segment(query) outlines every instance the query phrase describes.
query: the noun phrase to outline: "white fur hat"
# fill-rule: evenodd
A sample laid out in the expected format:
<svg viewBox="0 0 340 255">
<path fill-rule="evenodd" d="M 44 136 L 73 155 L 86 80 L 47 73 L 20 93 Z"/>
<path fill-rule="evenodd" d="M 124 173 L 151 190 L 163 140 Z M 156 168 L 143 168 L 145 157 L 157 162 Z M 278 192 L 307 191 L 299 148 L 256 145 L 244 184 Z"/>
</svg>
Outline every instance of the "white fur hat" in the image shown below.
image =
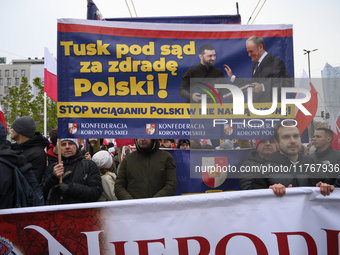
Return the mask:
<svg viewBox="0 0 340 255">
<path fill-rule="evenodd" d="M 109 169 L 111 168 L 113 163 L 113 159 L 111 155 L 108 151 L 102 150 L 94 154 L 92 158 L 92 161 L 94 161 L 99 169 Z"/>
</svg>

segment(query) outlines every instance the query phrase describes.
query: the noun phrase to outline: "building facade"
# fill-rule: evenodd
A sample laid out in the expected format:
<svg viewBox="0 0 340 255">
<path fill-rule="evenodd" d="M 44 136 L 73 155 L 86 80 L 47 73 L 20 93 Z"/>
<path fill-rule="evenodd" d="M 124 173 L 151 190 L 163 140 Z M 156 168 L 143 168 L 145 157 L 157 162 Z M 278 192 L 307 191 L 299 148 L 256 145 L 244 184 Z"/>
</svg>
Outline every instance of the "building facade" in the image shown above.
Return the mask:
<svg viewBox="0 0 340 255">
<path fill-rule="evenodd" d="M 324 68 L 321 72 L 324 101 L 326 106 L 325 110 L 331 114 L 336 117 L 340 108 L 340 67 L 334 67 L 327 63 L 326 64 Z"/>
<path fill-rule="evenodd" d="M 20 86 L 22 77 L 26 77 L 28 79 L 28 83 L 32 86 L 32 94 L 35 95 L 38 93 L 33 85 L 33 80 L 37 77 L 41 78 L 43 85 L 44 75 L 44 59 L 37 59 L 39 58 L 31 59 L 30 58 L 26 60 L 19 59 L 21 60 L 14 60 L 9 64 L 0 64 L 0 102 L 8 93 L 8 88 L 12 86 Z"/>
</svg>

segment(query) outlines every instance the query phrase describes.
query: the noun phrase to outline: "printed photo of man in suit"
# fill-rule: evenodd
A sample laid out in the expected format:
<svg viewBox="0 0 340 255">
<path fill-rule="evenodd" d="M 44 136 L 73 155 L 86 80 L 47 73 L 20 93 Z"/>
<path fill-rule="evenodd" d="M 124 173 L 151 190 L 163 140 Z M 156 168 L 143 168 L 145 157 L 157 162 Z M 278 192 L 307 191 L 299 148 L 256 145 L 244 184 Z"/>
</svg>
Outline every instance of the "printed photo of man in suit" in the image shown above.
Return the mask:
<svg viewBox="0 0 340 255">
<path fill-rule="evenodd" d="M 238 86 L 243 86 L 247 84 L 253 84 L 253 103 L 268 102 L 272 102 L 272 88 L 274 87 L 278 88 L 278 102 L 281 98 L 281 87 L 292 87 L 292 81 L 290 76 L 282 60 L 276 57 L 269 54 L 265 49 L 265 43 L 262 37 L 252 36 L 247 40 L 246 44 L 246 48 L 249 56 L 254 63 L 252 67 L 251 79 L 247 80 L 234 75 L 231 69 L 228 65 L 224 65 L 227 74 L 231 82 Z"/>
</svg>

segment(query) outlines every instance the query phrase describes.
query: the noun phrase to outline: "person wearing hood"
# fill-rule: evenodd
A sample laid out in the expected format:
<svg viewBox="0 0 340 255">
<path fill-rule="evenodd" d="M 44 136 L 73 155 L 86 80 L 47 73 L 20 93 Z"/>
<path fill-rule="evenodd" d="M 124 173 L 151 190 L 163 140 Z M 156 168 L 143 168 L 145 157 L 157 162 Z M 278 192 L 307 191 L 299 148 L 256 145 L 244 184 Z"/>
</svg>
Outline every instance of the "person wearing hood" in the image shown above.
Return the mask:
<svg viewBox="0 0 340 255">
<path fill-rule="evenodd" d="M 287 121 L 278 122 L 274 129 L 274 135 L 276 142 L 277 140 L 279 150 L 275 152 L 270 156 L 266 165 L 261 167 L 264 173 L 262 178 L 253 178 L 252 188 L 271 188 L 276 196 L 280 197 L 285 195 L 287 187 L 298 187 L 313 186 L 320 187 L 320 193 L 325 196 L 330 194 L 334 189 L 334 186 L 327 183 L 322 182 L 318 175 L 311 168 L 314 162 L 309 156 L 304 155 L 304 153 L 299 153 L 301 145 L 300 129 L 299 128 L 294 121 Z"/>
<path fill-rule="evenodd" d="M 65 138 L 61 138 L 60 142 L 62 162 L 49 165 L 46 170 L 44 181 L 42 185 L 43 192 L 46 199 L 46 203 L 50 205 L 55 204 L 69 204 L 91 202 L 97 202 L 103 191 L 103 189 L 100 174 L 97 165 L 91 160 L 86 160 L 79 149 L 79 144 L 77 139 Z M 59 183 L 61 177 L 63 183 Z"/>
<path fill-rule="evenodd" d="M 119 201 L 120 200 L 157 197 L 170 196 L 174 195 L 176 191 L 176 166 L 173 157 L 169 152 L 159 149 L 160 145 L 158 139 L 136 139 L 135 142 L 137 150 L 127 155 L 122 162 L 118 174 L 115 184 L 115 193 Z"/>
<path fill-rule="evenodd" d="M 256 150 L 252 151 L 251 151 L 246 160 L 247 161 L 244 161 L 242 165 L 242 169 L 247 170 L 258 168 L 262 165 L 267 163 L 269 156 L 276 151 L 278 150 L 277 145 L 274 139 L 260 139 L 256 140 L 255 145 Z M 252 188 L 253 177 L 256 175 L 252 172 L 245 171 L 240 173 L 239 177 L 239 181 L 240 189 L 243 190 L 247 190 Z M 257 180 L 257 182 L 261 182 L 261 180 Z"/>
<path fill-rule="evenodd" d="M 14 182 L 15 177 L 13 168 L 7 165 L 6 163 L 0 162 L 0 188 L 1 186 L 0 193 L 0 209 L 11 208 L 13 207 L 13 200 L 12 202 L 15 187 Z M 26 164 L 26 159 L 21 150 L 11 150 L 11 146 L 8 144 L 6 139 L 7 135 L 6 129 L 0 121 L 0 156 L 6 159 L 12 163 L 20 168 Z"/>
<path fill-rule="evenodd" d="M 12 123 L 11 128 L 11 137 L 16 143 L 11 145 L 13 150 L 22 150 L 23 154 L 26 158 L 28 163 L 32 163 L 32 169 L 39 183 L 42 183 L 42 179 L 45 171 L 46 163 L 46 153 L 44 149 L 49 145 L 48 139 L 43 136 L 40 132 L 36 132 L 36 126 L 35 122 L 33 118 L 29 116 L 25 116 L 17 119 Z"/>
</svg>

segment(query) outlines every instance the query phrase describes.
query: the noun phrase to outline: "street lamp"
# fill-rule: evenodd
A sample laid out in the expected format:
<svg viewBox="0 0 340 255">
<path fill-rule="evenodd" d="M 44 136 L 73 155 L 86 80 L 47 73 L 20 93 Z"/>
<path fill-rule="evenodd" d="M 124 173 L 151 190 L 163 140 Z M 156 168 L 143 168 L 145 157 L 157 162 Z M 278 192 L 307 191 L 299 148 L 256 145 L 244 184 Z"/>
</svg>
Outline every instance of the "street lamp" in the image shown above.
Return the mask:
<svg viewBox="0 0 340 255">
<path fill-rule="evenodd" d="M 308 67 L 309 75 L 309 79 L 311 79 L 310 63 L 310 53 L 319 50 L 317 49 L 309 50 L 303 49 L 303 51 L 305 51 L 304 55 L 307 54 L 308 54 Z M 313 119 L 310 125 L 311 127 L 311 131 L 313 135 L 314 133 L 314 122 Z"/>
<path fill-rule="evenodd" d="M 304 55 L 307 54 L 308 54 L 308 66 L 309 74 L 309 78 L 311 78 L 310 67 L 310 53 L 319 50 L 317 49 L 309 50 L 303 49 L 303 51 L 305 51 Z"/>
</svg>

